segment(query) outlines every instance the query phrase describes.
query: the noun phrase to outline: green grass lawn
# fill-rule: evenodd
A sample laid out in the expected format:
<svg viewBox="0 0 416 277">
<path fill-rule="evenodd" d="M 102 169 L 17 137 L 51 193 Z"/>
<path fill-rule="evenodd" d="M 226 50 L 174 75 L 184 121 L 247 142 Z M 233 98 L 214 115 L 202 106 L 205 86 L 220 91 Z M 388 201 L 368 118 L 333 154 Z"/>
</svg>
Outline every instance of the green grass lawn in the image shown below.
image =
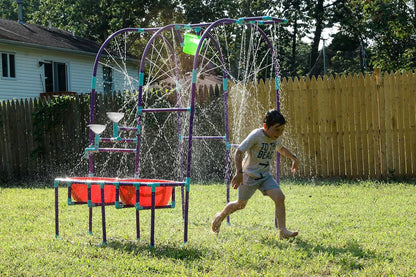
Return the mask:
<svg viewBox="0 0 416 277">
<path fill-rule="evenodd" d="M 274 227 L 273 202 L 257 192 L 245 209 L 231 216 L 231 227 L 224 223 L 218 236 L 210 232 L 210 224 L 214 214 L 222 209 L 225 203 L 225 186 L 217 184 L 211 185 L 192 185 L 191 194 L 188 243 L 183 244 L 183 223 L 180 204 L 174 209 L 156 210 L 155 248 L 150 248 L 150 211 L 141 211 L 141 241 L 135 240 L 135 209 L 116 210 L 113 206 L 107 206 L 107 245 L 102 245 L 100 208 L 94 208 L 93 235 L 88 234 L 88 206 L 67 206 L 66 201 L 66 188 L 60 188 L 60 237 L 55 239 L 54 206 L 54 192 L 52 183 L 45 188 L 0 188 L 0 276 L 202 276 L 322 276 L 345 275 L 372 276 L 416 276 L 416 185 L 403 183 L 355 182 L 303 182 L 282 181 L 281 186 L 286 195 L 287 218 L 288 228 L 300 230 L 299 237 L 291 240 L 279 240 L 277 231 Z M 232 199 L 237 195 L 232 190 Z"/>
</svg>

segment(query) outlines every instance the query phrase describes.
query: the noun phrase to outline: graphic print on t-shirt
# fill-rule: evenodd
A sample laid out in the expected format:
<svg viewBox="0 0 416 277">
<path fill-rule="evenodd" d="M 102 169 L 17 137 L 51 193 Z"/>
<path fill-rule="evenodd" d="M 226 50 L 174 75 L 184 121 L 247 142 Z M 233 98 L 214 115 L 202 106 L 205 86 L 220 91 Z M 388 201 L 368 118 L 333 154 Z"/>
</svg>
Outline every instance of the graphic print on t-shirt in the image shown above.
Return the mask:
<svg viewBox="0 0 416 277">
<path fill-rule="evenodd" d="M 263 142 L 260 150 L 257 156 L 257 158 L 262 159 L 272 159 L 274 152 L 274 151 L 276 147 L 276 142 L 269 143 L 265 143 Z"/>
</svg>

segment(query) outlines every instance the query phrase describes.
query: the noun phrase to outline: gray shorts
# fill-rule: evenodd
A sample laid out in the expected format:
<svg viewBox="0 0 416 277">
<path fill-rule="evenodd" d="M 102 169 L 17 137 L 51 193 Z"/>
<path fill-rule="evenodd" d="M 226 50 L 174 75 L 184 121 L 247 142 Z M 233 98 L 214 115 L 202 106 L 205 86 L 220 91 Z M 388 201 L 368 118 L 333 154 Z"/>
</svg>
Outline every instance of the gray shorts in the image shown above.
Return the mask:
<svg viewBox="0 0 416 277">
<path fill-rule="evenodd" d="M 279 184 L 277 182 L 273 177 L 272 175 L 268 174 L 262 178 L 260 179 L 251 177 L 247 174 L 243 174 L 243 184 L 238 187 L 238 199 L 240 200 L 247 201 L 250 199 L 257 189 L 261 191 L 264 195 L 266 195 L 265 191 L 271 189 L 280 188 Z"/>
</svg>

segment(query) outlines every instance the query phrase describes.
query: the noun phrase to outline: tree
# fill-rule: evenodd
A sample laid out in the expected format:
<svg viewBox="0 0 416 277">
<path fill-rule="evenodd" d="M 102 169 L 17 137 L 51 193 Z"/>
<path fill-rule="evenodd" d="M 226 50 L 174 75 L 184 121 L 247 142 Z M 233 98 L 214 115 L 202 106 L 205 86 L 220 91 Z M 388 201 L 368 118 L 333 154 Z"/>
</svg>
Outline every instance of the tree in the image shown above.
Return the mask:
<svg viewBox="0 0 416 277">
<path fill-rule="evenodd" d="M 371 71 L 372 67 L 379 67 L 383 70 L 390 70 L 411 69 L 415 67 L 416 63 L 415 59 L 416 55 L 415 19 L 414 14 L 404 0 L 376 0 L 372 1 L 362 0 L 353 0 L 343 2 L 338 8 L 337 18 L 339 19 L 342 34 L 347 38 L 349 37 L 359 42 L 361 46 L 361 51 L 359 51 L 361 64 L 364 58 L 362 49 L 367 49 L 367 53 L 371 54 L 367 59 Z M 365 72 L 362 66 L 360 71 Z M 345 14 L 349 15 L 347 18 Z"/>
<path fill-rule="evenodd" d="M 75 31 L 78 35 L 92 39 L 98 42 L 102 42 L 113 32 L 125 27 L 139 27 L 143 28 L 151 26 L 159 25 L 160 21 L 170 21 L 175 20 L 175 17 L 180 14 L 176 6 L 176 0 L 128 0 L 85 0 L 81 1 L 77 0 L 68 0 L 64 1 L 56 0 L 44 0 L 40 2 L 39 8 L 30 15 L 30 22 L 39 24 L 48 25 L 50 21 L 52 25 L 61 29 L 71 31 Z"/>
<path fill-rule="evenodd" d="M 0 2 L 0 18 L 4 19 L 17 20 L 18 18 L 18 5 L 16 4 L 16 0 L 3 0 L 1 1 Z M 32 13 L 38 9 L 40 4 L 40 0 L 24 0 L 23 11 L 23 20 L 25 21 L 30 18 Z"/>
<path fill-rule="evenodd" d="M 374 54 L 372 62 L 373 66 L 389 71 L 403 69 L 409 70 L 415 68 L 416 64 L 416 36 L 415 38 L 416 29 L 414 21 L 414 17 L 406 4 L 406 0 L 377 0 L 366 2 L 363 7 L 364 15 L 368 23 L 367 28 L 370 38 L 374 40 L 373 52 Z"/>
</svg>

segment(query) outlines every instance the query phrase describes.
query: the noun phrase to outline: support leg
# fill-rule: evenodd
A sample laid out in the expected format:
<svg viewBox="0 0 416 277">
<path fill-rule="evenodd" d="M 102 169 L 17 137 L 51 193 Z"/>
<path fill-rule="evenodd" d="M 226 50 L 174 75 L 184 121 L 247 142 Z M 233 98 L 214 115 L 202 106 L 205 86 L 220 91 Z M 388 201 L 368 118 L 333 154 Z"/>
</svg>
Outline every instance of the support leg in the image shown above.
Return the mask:
<svg viewBox="0 0 416 277">
<path fill-rule="evenodd" d="M 184 188 L 185 187 L 181 186 L 181 195 L 182 207 L 181 205 L 182 209 L 182 219 L 186 218 L 185 217 L 185 207 L 184 192 Z"/>
<path fill-rule="evenodd" d="M 184 243 L 186 243 L 188 239 L 188 217 L 189 199 L 189 191 L 187 188 L 185 195 L 185 209 L 184 226 Z"/>
<path fill-rule="evenodd" d="M 88 230 L 89 234 L 92 235 L 92 218 L 93 216 L 92 207 L 89 207 L 89 220 L 88 227 L 89 225 Z M 87 189 L 88 195 L 88 200 L 90 204 L 91 198 L 91 187 L 89 184 Z"/>
<path fill-rule="evenodd" d="M 155 218 L 155 187 L 153 186 L 152 185 L 151 203 L 151 232 L 150 247 L 153 248 L 154 246 L 154 242 Z"/>
<path fill-rule="evenodd" d="M 58 184 L 55 180 L 55 185 L 54 183 L 55 189 L 55 236 L 56 238 L 59 237 L 59 205 L 58 188 Z"/>
<path fill-rule="evenodd" d="M 107 243 L 106 234 L 106 229 L 105 214 L 105 210 L 104 193 L 104 185 L 101 185 L 101 202 L 102 218 L 102 222 L 103 240 L 103 244 L 105 244 Z"/>
<path fill-rule="evenodd" d="M 137 240 L 140 240 L 140 210 L 139 212 L 138 206 L 140 202 L 140 188 L 138 185 L 136 188 L 136 234 Z"/>
</svg>

